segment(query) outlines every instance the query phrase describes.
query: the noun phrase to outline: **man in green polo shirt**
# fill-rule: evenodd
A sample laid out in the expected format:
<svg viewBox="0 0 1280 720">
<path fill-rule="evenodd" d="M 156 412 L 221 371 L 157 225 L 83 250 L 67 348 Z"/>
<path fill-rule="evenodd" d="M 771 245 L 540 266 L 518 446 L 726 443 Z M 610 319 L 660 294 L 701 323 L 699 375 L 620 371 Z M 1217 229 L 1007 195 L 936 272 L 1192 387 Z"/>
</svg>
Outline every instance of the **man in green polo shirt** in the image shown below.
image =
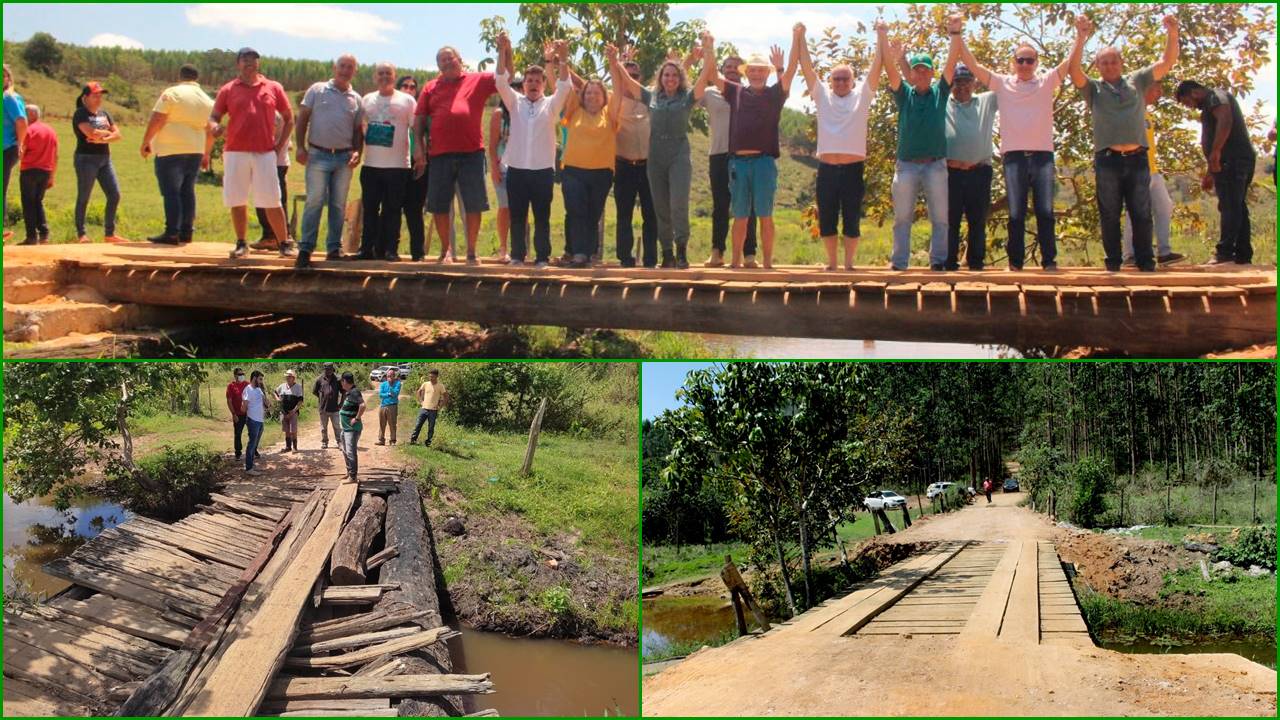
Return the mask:
<svg viewBox="0 0 1280 720">
<path fill-rule="evenodd" d="M 1073 84 L 1080 90 L 1091 112 L 1093 128 L 1095 174 L 1105 263 L 1108 271 L 1117 272 L 1122 268 L 1122 212 L 1127 208 L 1133 230 L 1134 260 L 1142 272 L 1154 272 L 1156 268 L 1152 245 L 1153 228 L 1146 126 L 1145 96 L 1148 89 L 1165 78 L 1179 56 L 1179 25 L 1174 15 L 1164 17 L 1166 42 L 1162 59 L 1157 63 L 1126 74 L 1122 54 L 1116 47 L 1106 47 L 1097 53 L 1095 62 L 1101 79 L 1092 79 L 1085 74 L 1079 54 L 1073 54 L 1069 70 Z M 1078 32 L 1087 37 L 1094 29 L 1089 19 L 1081 13 L 1076 22 Z"/>
<path fill-rule="evenodd" d="M 947 253 L 948 210 L 948 178 L 946 160 L 946 114 L 958 51 L 959 34 L 951 33 L 951 46 L 941 79 L 935 79 L 934 60 L 926 53 L 914 53 L 907 57 L 899 40 L 890 44 L 891 57 L 886 62 L 889 86 L 898 108 L 898 138 L 897 159 L 892 188 L 894 212 L 893 243 L 891 266 L 893 270 L 907 270 L 910 257 L 910 232 L 914 219 L 916 200 L 922 189 L 931 225 L 930 269 L 944 272 Z"/>
<path fill-rule="evenodd" d="M 353 374 L 345 371 L 341 377 L 343 400 L 339 413 L 342 430 L 342 440 L 341 445 L 346 463 L 348 481 L 352 482 L 356 481 L 358 468 L 358 441 L 363 428 L 361 419 L 366 407 L 362 394 L 356 386 Z"/>
</svg>

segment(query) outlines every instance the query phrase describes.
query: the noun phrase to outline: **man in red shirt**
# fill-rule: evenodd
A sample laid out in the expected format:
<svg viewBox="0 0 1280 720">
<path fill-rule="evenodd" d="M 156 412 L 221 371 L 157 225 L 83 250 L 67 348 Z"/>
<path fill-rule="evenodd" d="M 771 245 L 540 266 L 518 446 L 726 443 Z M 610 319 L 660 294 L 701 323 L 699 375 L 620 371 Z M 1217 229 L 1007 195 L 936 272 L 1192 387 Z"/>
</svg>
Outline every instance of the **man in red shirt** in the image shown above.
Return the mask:
<svg viewBox="0 0 1280 720">
<path fill-rule="evenodd" d="M 230 115 L 225 129 L 223 194 L 224 204 L 231 209 L 236 245 L 230 257 L 241 258 L 247 255 L 247 206 L 251 193 L 256 208 L 264 209 L 275 237 L 287 238 L 285 217 L 281 201 L 276 165 L 277 154 L 288 142 L 294 121 L 291 106 L 282 86 L 259 73 L 259 53 L 247 47 L 241 49 L 237 56 L 238 77 L 222 86 L 217 93 L 211 117 L 211 130 L 215 138 L 224 135 L 223 116 Z M 281 241 L 279 251 L 281 256 L 289 257 L 295 254 L 291 242 Z M 275 116 L 278 111 L 285 124 L 277 142 Z"/>
<path fill-rule="evenodd" d="M 53 188 L 57 160 L 58 142 L 55 130 L 41 121 L 41 109 L 35 105 L 26 105 L 28 125 L 23 153 L 21 157 L 20 174 L 21 203 L 26 232 L 24 245 L 44 244 L 48 242 L 49 232 L 43 201 L 46 191 Z"/>
<path fill-rule="evenodd" d="M 247 424 L 247 417 L 242 395 L 245 388 L 249 385 L 241 368 L 235 368 L 233 372 L 234 380 L 227 385 L 226 392 L 226 403 L 232 419 L 234 430 L 234 446 L 235 456 L 238 461 L 242 454 L 242 433 Z"/>
<path fill-rule="evenodd" d="M 476 245 L 481 223 L 481 213 L 489 209 L 484 179 L 485 165 L 484 143 L 481 127 L 485 106 L 490 96 L 496 93 L 494 74 L 465 71 L 458 50 L 445 46 L 436 54 L 440 74 L 426 85 L 418 101 L 414 129 L 414 172 L 420 175 L 430 158 L 431 168 L 428 179 L 427 211 L 432 214 L 438 235 L 442 238 L 451 236 L 450 213 L 455 184 L 459 190 L 466 213 L 467 264 L 476 265 Z M 430 144 L 428 150 L 428 125 L 430 129 Z"/>
</svg>

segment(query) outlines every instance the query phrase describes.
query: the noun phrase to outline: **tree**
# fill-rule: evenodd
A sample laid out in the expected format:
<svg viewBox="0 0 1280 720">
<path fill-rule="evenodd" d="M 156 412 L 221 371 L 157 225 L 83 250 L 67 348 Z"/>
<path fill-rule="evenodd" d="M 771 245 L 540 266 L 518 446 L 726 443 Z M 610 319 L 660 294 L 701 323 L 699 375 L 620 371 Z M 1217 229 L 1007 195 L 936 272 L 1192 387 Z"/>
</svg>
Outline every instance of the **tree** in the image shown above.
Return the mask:
<svg viewBox="0 0 1280 720">
<path fill-rule="evenodd" d="M 47 32 L 37 32 L 26 42 L 22 55 L 24 62 L 33 69 L 51 76 L 59 67 L 62 61 L 63 53 L 55 38 Z"/>
<path fill-rule="evenodd" d="M 958 4 L 967 21 L 965 36 L 976 59 L 995 71 L 1007 72 L 1017 42 L 1028 41 L 1039 50 L 1042 68 L 1051 68 L 1066 58 L 1075 34 L 1071 24 L 1079 11 L 1088 14 L 1098 29 L 1086 50 L 1086 61 L 1106 45 L 1122 45 L 1127 68 L 1142 67 L 1159 59 L 1165 41 L 1160 18 L 1173 12 L 1182 26 L 1183 47 L 1172 77 L 1166 81 L 1165 97 L 1149 115 L 1156 132 L 1159 164 L 1165 174 L 1199 176 L 1204 164 L 1196 132 L 1185 126 L 1192 115 L 1172 100 L 1172 87 L 1180 79 L 1193 78 L 1210 87 L 1226 87 L 1238 95 L 1253 91 L 1260 71 L 1270 62 L 1269 41 L 1276 29 L 1273 6 L 1237 3 L 1205 4 L 990 4 Z M 1067 82 L 1056 98 L 1054 119 L 1059 197 L 1067 206 L 1058 210 L 1057 234 L 1059 243 L 1083 251 L 1086 258 L 1099 241 L 1099 225 L 1092 159 L 1092 123 L 1080 93 Z M 905 19 L 890 22 L 890 37 L 901 38 L 908 49 L 929 52 L 940 61 L 947 53 L 946 16 L 953 6 L 941 4 L 908 4 Z M 871 28 L 859 21 L 848 38 L 830 27 L 810 45 L 820 77 L 836 63 L 847 62 L 859 72 L 868 69 L 875 46 Z M 880 225 L 892 218 L 890 186 L 895 155 L 890 151 L 872 151 L 867 159 L 866 214 Z M 871 108 L 867 147 L 880 150 L 897 146 L 897 112 L 890 94 L 882 91 Z M 1202 192 L 1196 183 L 1173 183 L 1188 201 L 1176 206 L 1175 223 L 1186 232 L 1202 232 L 1207 225 L 1200 213 Z M 1007 235 L 1008 212 L 1002 170 L 997 162 L 988 240 L 993 249 L 1003 248 Z M 1257 146 L 1272 147 L 1264 136 L 1271 123 L 1259 103 L 1244 109 Z M 1033 252 L 1034 240 L 1027 238 L 1028 252 Z"/>
<path fill-rule="evenodd" d="M 183 394 L 193 378 L 204 378 L 204 371 L 195 363 L 10 363 L 5 368 L 6 457 L 5 462 L 6 490 L 16 502 L 52 492 L 56 509 L 66 509 L 74 497 L 84 490 L 75 481 L 92 465 L 107 472 L 136 470 L 129 419 L 142 406 L 171 394 Z"/>
</svg>

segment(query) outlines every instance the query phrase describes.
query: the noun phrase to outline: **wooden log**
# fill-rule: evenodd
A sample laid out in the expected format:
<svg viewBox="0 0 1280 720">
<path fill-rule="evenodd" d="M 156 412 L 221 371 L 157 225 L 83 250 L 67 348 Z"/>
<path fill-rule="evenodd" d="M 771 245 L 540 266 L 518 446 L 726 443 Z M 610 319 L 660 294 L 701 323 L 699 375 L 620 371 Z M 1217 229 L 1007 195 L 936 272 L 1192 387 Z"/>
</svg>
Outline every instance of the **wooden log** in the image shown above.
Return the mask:
<svg viewBox="0 0 1280 720">
<path fill-rule="evenodd" d="M 398 554 L 398 547 L 393 545 L 369 557 L 365 563 L 365 569 L 366 573 L 379 567 L 388 560 L 394 557 Z"/>
<path fill-rule="evenodd" d="M 342 483 L 333 490 L 318 524 L 276 582 L 266 591 L 260 607 L 243 625 L 235 642 L 226 647 L 203 688 L 186 710 L 187 714 L 209 716 L 245 716 L 253 714 L 268 689 L 268 683 L 282 664 L 297 632 L 297 624 L 315 580 L 320 575 L 355 500 L 357 483 Z"/>
<path fill-rule="evenodd" d="M 523 463 L 520 471 L 522 475 L 527 475 L 531 473 L 534 456 L 542 422 L 548 403 L 548 398 L 543 398 L 531 424 L 526 451 Z"/>
<path fill-rule="evenodd" d="M 287 657 L 285 665 L 288 667 L 303 668 L 339 668 L 363 664 L 377 659 L 384 654 L 396 655 L 447 640 L 461 634 L 446 627 L 442 627 L 429 630 L 420 630 L 412 635 L 401 637 L 340 655 L 330 656 L 306 656 L 298 655 Z"/>
<path fill-rule="evenodd" d="M 362 633 L 374 632 L 406 623 L 420 624 L 421 620 L 429 614 L 427 610 L 418 610 L 406 604 L 385 603 L 380 601 L 378 608 L 369 612 L 343 618 L 321 621 L 304 627 L 296 641 L 301 644 L 315 643 Z"/>
<path fill-rule="evenodd" d="M 762 610 L 756 602 L 747 584 L 739 572 L 730 555 L 726 554 L 725 562 L 720 574 L 722 579 L 731 592 L 737 594 L 751 611 L 762 630 L 766 632 L 770 630 L 771 626 Z"/>
<path fill-rule="evenodd" d="M 331 699 L 309 700 L 265 700 L 259 709 L 264 713 L 275 713 L 298 712 L 310 710 L 320 711 L 333 710 L 377 710 L 390 707 L 390 698 L 379 698 L 353 699 Z"/>
<path fill-rule="evenodd" d="M 341 678 L 280 676 L 274 679 L 267 692 L 268 698 L 284 700 L 307 699 L 363 698 L 408 698 L 429 696 L 475 694 L 489 694 L 493 692 L 493 686 L 488 673 L 476 675 L 442 674 L 428 675 L 400 675 L 382 678 L 354 677 Z"/>
<path fill-rule="evenodd" d="M 417 626 L 396 628 L 377 632 L 365 633 L 323 641 L 311 644 L 295 646 L 292 652 L 297 656 L 306 656 L 370 645 L 415 634 L 422 631 Z"/>
<path fill-rule="evenodd" d="M 362 585 L 366 580 L 365 560 L 370 546 L 377 535 L 381 533 L 386 506 L 385 500 L 373 494 L 365 493 L 361 498 L 360 506 L 337 540 L 330 559 L 330 581 L 335 585 Z"/>
</svg>

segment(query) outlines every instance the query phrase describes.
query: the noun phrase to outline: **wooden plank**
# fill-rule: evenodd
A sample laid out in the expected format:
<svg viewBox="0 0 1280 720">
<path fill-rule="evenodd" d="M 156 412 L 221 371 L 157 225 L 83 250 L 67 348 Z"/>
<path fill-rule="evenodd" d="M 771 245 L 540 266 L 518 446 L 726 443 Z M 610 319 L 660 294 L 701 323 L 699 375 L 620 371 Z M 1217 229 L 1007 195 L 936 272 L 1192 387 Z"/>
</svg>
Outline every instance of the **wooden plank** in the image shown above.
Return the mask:
<svg viewBox="0 0 1280 720">
<path fill-rule="evenodd" d="M 377 553 L 369 557 L 365 564 L 366 573 L 379 567 L 388 560 L 392 559 L 398 555 L 398 546 L 392 545 Z"/>
<path fill-rule="evenodd" d="M 47 574 L 89 587 L 105 594 L 139 603 L 163 612 L 174 609 L 192 617 L 202 617 L 205 608 L 157 590 L 149 585 L 142 584 L 114 573 L 104 572 L 98 568 L 79 563 L 69 558 L 61 558 L 45 564 L 42 568 Z"/>
<path fill-rule="evenodd" d="M 308 644 L 296 645 L 291 652 L 296 656 L 313 655 L 339 650 L 343 650 L 380 643 L 389 640 L 413 635 L 421 631 L 417 626 L 397 628 L 375 632 L 365 633 Z"/>
<path fill-rule="evenodd" d="M 162 645 L 113 628 L 109 626 L 68 613 L 48 604 L 32 606 L 21 611 L 50 622 L 56 628 L 74 634 L 97 645 L 108 647 L 116 647 L 152 664 L 159 664 L 172 652 Z"/>
<path fill-rule="evenodd" d="M 285 663 L 286 667 L 303 668 L 337 668 L 363 664 L 377 659 L 384 654 L 395 655 L 414 650 L 446 640 L 461 634 L 446 627 L 440 627 L 429 630 L 420 630 L 411 635 L 398 638 L 340 655 L 330 656 L 309 656 L 297 655 L 288 657 Z"/>
<path fill-rule="evenodd" d="M 292 700 L 265 700 L 260 708 L 263 713 L 275 713 L 298 712 L 313 710 L 317 711 L 336 710 L 377 710 L 390 707 L 390 698 L 349 698 L 347 699 Z"/>
<path fill-rule="evenodd" d="M 56 597 L 49 604 L 69 614 L 128 633 L 134 636 L 171 646 L 177 646 L 184 640 L 188 632 L 186 628 L 167 621 L 151 608 L 124 599 L 112 598 L 100 593 L 84 600 L 75 600 L 66 596 Z"/>
<path fill-rule="evenodd" d="M 170 530 L 167 526 L 157 523 L 140 523 L 137 518 L 116 528 L 122 532 L 136 535 L 177 548 L 199 557 L 229 565 L 239 570 L 247 567 L 251 559 L 241 551 L 211 543 Z"/>
<path fill-rule="evenodd" d="M 382 584 L 366 585 L 332 586 L 324 587 L 320 594 L 321 604 L 338 605 L 352 605 L 371 604 L 377 602 L 385 590 L 398 588 L 398 585 L 394 586 Z"/>
<path fill-rule="evenodd" d="M 35 625 L 21 623 L 13 614 L 5 612 L 4 636 L 6 656 L 6 671 L 8 664 L 8 650 L 10 644 L 24 643 L 43 652 L 56 655 L 85 667 L 94 669 L 96 673 L 121 681 L 128 681 L 145 675 L 151 668 L 124 653 L 114 652 L 80 643 L 77 638 L 52 628 L 47 624 Z"/>
<path fill-rule="evenodd" d="M 365 717 L 394 717 L 399 715 L 396 708 L 387 707 L 383 709 L 349 710 L 341 710 L 337 709 L 320 711 L 321 710 L 311 710 L 292 712 L 284 712 L 279 714 L 280 717 L 331 717 L 342 716 Z"/>
<path fill-rule="evenodd" d="M 112 681 L 91 668 L 30 645 L 16 638 L 6 638 L 3 645 L 4 663 L 4 683 L 6 687 L 11 679 L 16 678 L 44 691 L 46 695 L 91 707 L 96 706 L 98 699 L 105 696 Z"/>
<path fill-rule="evenodd" d="M 12 677 L 5 677 L 3 683 L 3 708 L 5 717 L 58 716 L 87 716 L 92 714 L 92 708 L 84 704 L 58 697 L 37 685 Z"/>
<path fill-rule="evenodd" d="M 210 496 L 212 500 L 220 502 L 234 510 L 275 522 L 282 518 L 287 511 L 282 508 L 270 508 L 252 505 L 225 495 L 211 492 Z"/>
<path fill-rule="evenodd" d="M 318 622 L 304 627 L 297 639 L 302 644 L 314 643 L 362 633 L 374 632 L 406 623 L 420 624 L 430 613 L 426 610 L 418 610 L 404 603 L 393 606 L 386 606 L 380 603 L 378 608 L 369 612 L 348 617 Z"/>
<path fill-rule="evenodd" d="M 313 585 L 320 574 L 355 500 L 358 484 L 353 482 L 339 485 L 325 504 L 324 514 L 293 560 L 266 594 L 261 605 L 244 626 L 238 640 L 223 653 L 201 691 L 186 710 L 187 714 L 209 716 L 244 716 L 253 714 L 268 689 L 268 683 L 282 664 L 297 632 L 297 623 Z"/>
<path fill-rule="evenodd" d="M 278 699 L 369 698 L 373 697 L 406 698 L 426 696 L 474 694 L 489 694 L 494 691 L 488 674 L 475 675 L 442 674 L 438 675 L 400 675 L 383 678 L 351 677 L 304 677 L 282 676 L 275 679 L 270 686 L 267 697 Z"/>
</svg>

